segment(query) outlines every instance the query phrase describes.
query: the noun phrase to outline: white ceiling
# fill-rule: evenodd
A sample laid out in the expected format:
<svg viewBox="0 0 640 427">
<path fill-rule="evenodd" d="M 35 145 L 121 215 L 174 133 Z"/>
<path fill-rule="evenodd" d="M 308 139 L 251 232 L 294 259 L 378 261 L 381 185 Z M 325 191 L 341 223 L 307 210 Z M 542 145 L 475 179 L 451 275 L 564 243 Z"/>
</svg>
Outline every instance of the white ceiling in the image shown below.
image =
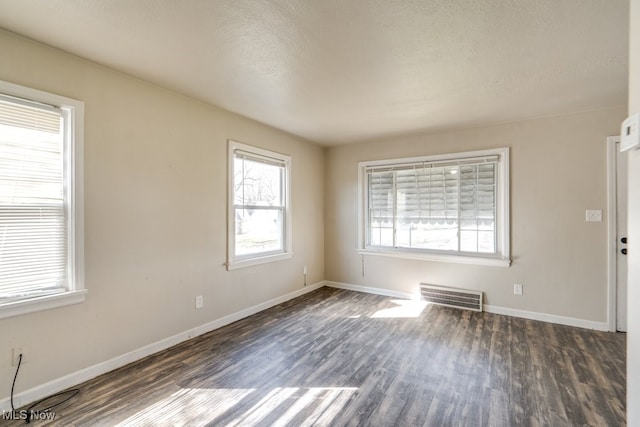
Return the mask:
<svg viewBox="0 0 640 427">
<path fill-rule="evenodd" d="M 59 48 L 320 143 L 331 145 L 397 134 L 475 126 L 618 106 L 626 104 L 628 43 L 628 0 L 175 0 L 0 0 L 0 27 Z"/>
</svg>

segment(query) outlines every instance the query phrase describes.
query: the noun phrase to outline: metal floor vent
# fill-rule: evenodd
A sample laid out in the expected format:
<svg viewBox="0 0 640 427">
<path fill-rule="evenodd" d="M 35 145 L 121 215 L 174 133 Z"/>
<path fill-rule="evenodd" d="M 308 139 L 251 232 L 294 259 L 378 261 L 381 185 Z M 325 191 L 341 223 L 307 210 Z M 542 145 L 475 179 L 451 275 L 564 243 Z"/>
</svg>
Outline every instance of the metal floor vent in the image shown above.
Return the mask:
<svg viewBox="0 0 640 427">
<path fill-rule="evenodd" d="M 450 307 L 465 309 L 476 311 L 483 311 L 483 291 L 477 291 L 453 288 L 432 285 L 421 283 L 420 288 L 422 300 L 432 303 Z"/>
</svg>

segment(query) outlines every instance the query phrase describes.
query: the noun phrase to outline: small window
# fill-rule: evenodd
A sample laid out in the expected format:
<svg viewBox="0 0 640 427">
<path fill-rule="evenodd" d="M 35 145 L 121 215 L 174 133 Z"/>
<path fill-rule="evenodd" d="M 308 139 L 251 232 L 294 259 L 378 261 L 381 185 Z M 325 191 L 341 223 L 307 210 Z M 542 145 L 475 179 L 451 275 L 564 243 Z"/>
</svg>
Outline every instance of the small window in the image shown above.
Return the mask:
<svg viewBox="0 0 640 427">
<path fill-rule="evenodd" d="M 81 102 L 3 82 L 0 83 L 0 318 L 7 317 L 78 302 L 84 300 L 83 281 L 83 247 L 81 178 L 82 142 L 81 126 L 83 106 Z"/>
<path fill-rule="evenodd" d="M 361 231 L 361 251 L 413 258 L 497 265 L 509 265 L 508 148 L 455 154 L 360 163 L 362 196 L 360 205 Z"/>
<path fill-rule="evenodd" d="M 291 257 L 291 239 L 289 195 L 290 157 L 277 153 L 230 141 L 229 146 L 229 181 L 230 185 L 228 246 L 228 270 Z"/>
</svg>

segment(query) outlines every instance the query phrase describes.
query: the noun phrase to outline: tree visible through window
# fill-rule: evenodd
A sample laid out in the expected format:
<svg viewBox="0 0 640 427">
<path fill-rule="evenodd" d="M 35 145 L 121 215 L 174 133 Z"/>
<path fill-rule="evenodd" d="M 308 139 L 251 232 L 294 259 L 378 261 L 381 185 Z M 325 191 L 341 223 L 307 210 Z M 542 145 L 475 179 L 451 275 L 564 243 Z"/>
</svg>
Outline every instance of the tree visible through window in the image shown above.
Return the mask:
<svg viewBox="0 0 640 427">
<path fill-rule="evenodd" d="M 255 159 L 236 151 L 234 162 L 234 197 L 236 228 L 235 252 L 237 256 L 265 252 L 279 251 L 283 249 L 283 229 L 282 225 L 284 213 L 283 196 L 283 189 L 284 165 L 277 163 L 272 163 Z"/>
<path fill-rule="evenodd" d="M 231 143 L 232 159 L 232 205 L 233 232 L 229 240 L 233 242 L 230 248 L 230 262 L 281 254 L 287 252 L 288 214 L 288 172 L 289 158 L 285 156 L 237 143 Z"/>
</svg>

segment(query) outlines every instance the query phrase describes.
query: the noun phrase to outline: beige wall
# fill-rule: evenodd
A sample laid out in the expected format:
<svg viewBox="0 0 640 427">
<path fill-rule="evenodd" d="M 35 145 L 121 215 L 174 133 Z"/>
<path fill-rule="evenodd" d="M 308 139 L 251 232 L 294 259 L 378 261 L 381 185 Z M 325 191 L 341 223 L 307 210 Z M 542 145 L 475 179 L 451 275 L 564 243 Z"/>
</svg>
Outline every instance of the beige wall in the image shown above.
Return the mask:
<svg viewBox="0 0 640 427">
<path fill-rule="evenodd" d="M 19 377 L 18 391 L 26 390 L 302 287 L 302 266 L 309 266 L 309 283 L 317 282 L 325 279 L 411 293 L 419 281 L 485 290 L 488 304 L 600 322 L 606 322 L 606 222 L 585 223 L 584 209 L 606 209 L 605 136 L 616 134 L 627 111 L 622 109 L 535 120 L 485 128 L 384 140 L 323 150 L 315 145 L 266 126 L 0 30 L 0 79 L 83 100 L 86 108 L 85 162 L 86 284 L 90 294 L 84 304 L 0 320 L 0 384 L 10 384 L 15 369 L 8 364 L 13 346 L 27 348 L 27 361 Z M 357 252 L 357 161 L 511 146 L 512 268 L 474 266 L 366 256 L 364 278 L 361 274 L 361 259 Z M 226 142 L 229 138 L 292 155 L 293 163 L 294 259 L 230 272 L 224 269 L 226 237 Z M 639 80 L 632 78 L 631 108 L 640 109 Z M 638 33 L 637 23 L 632 44 L 632 61 L 638 74 Z M 524 297 L 513 297 L 512 283 L 524 283 Z M 640 321 L 629 311 L 630 330 L 640 331 Z M 205 309 L 193 309 L 195 295 L 205 296 Z M 636 22 L 640 22 L 638 0 L 634 0 Z M 640 375 L 633 373 L 640 397 Z M 0 391 L 0 399 L 8 396 L 8 387 Z M 635 334 L 629 333 L 630 352 Z"/>
<path fill-rule="evenodd" d="M 631 246 L 629 250 L 628 313 L 627 356 L 627 397 L 628 425 L 633 427 L 640 426 L 640 366 L 638 362 L 640 358 L 640 313 L 636 306 L 640 298 L 640 246 L 634 242 L 640 242 L 640 150 L 636 150 L 629 153 L 629 222 L 628 227 L 629 241 Z M 629 114 L 640 112 L 640 0 L 630 0 L 630 60 L 629 83 Z"/>
<path fill-rule="evenodd" d="M 326 280 L 415 294 L 419 282 L 483 290 L 489 305 L 606 323 L 607 278 L 606 261 L 606 137 L 619 133 L 619 125 L 627 111 L 619 109 L 535 120 L 485 128 L 464 130 L 442 134 L 420 135 L 330 148 L 326 158 L 325 242 Z M 364 257 L 366 275 L 362 276 L 361 255 L 357 255 L 357 194 L 358 178 L 357 163 L 361 161 L 505 147 L 511 147 L 511 242 L 513 265 L 507 268 L 400 259 L 368 255 Z M 603 222 L 585 222 L 585 209 L 603 209 Z M 520 297 L 513 295 L 513 283 L 524 284 L 524 295 Z"/>
<path fill-rule="evenodd" d="M 308 283 L 320 282 L 324 277 L 323 220 L 323 148 L 266 126 L 0 30 L 0 79 L 85 101 L 85 245 L 87 301 L 82 304 L 0 320 L 0 399 L 7 397 L 14 369 L 9 363 L 14 345 L 28 349 L 17 385 L 20 392 L 233 313 L 302 288 L 304 264 L 308 266 Z M 226 251 L 226 152 L 228 138 L 292 155 L 293 259 L 229 272 L 223 267 Z M 205 307 L 197 312 L 194 308 L 195 295 L 204 295 Z"/>
</svg>

